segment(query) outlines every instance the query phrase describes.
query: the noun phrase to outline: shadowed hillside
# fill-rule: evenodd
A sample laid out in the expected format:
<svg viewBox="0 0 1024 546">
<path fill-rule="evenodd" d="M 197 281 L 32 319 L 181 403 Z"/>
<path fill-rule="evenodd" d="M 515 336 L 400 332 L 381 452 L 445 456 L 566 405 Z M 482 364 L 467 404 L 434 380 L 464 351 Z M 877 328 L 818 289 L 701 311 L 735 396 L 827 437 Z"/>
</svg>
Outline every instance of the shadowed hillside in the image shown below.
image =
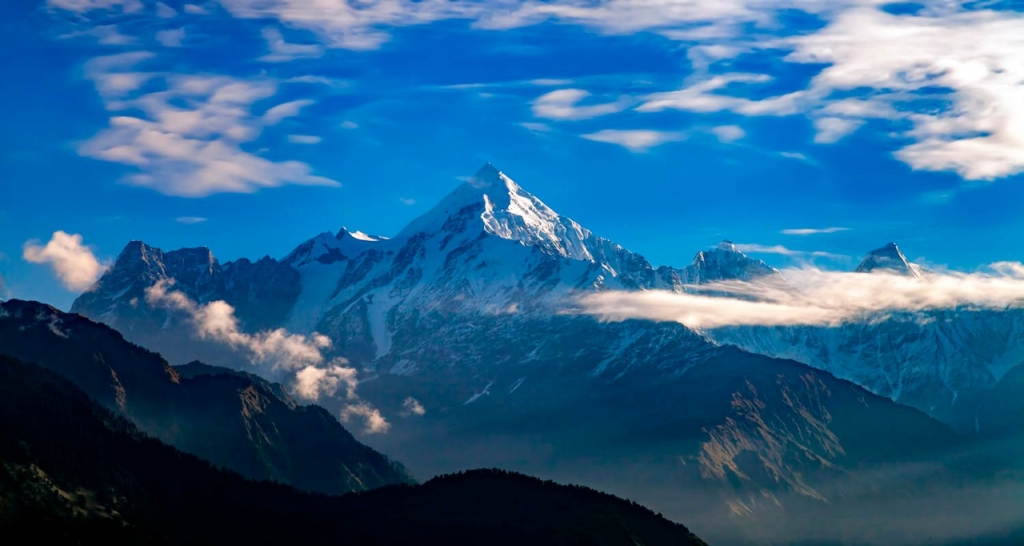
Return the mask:
<svg viewBox="0 0 1024 546">
<path fill-rule="evenodd" d="M 97 405 L 71 383 L 47 370 L 0 356 L 0 529 L 64 543 L 149 544 L 219 543 L 380 544 L 704 544 L 681 525 L 675 524 L 636 504 L 582 487 L 564 486 L 504 471 L 481 470 L 440 477 L 419 486 L 399 485 L 335 498 L 303 493 L 283 485 L 250 481 L 142 435 L 132 424 Z"/>
</svg>

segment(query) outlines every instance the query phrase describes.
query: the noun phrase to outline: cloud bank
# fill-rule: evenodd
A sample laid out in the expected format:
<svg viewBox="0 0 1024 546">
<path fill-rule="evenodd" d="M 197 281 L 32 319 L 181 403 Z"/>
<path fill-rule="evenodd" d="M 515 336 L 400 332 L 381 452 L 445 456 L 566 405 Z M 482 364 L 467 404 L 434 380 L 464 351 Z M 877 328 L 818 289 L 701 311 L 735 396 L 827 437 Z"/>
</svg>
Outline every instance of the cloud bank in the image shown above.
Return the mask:
<svg viewBox="0 0 1024 546">
<path fill-rule="evenodd" d="M 839 326 L 845 323 L 880 320 L 895 313 L 920 313 L 943 309 L 965 308 L 976 309 L 1024 308 L 1024 263 L 1002 262 L 989 266 L 988 271 L 973 273 L 941 272 L 918 278 L 878 272 L 869 274 L 826 271 L 815 269 L 783 269 L 784 281 L 729 281 L 687 286 L 684 293 L 664 291 L 612 291 L 585 295 L 578 298 L 579 312 L 612 321 L 635 319 L 678 322 L 694 329 L 709 329 L 733 326 Z M 712 292 L 723 295 L 704 295 Z"/>
<path fill-rule="evenodd" d="M 72 291 L 83 291 L 88 289 L 99 279 L 106 267 L 97 259 L 92 250 L 83 244 L 83 237 L 79 234 L 69 234 L 63 231 L 56 231 L 44 246 L 35 241 L 27 241 L 23 247 L 23 258 L 32 263 L 49 265 L 66 288 Z"/>
<path fill-rule="evenodd" d="M 306 335 L 291 333 L 282 328 L 252 334 L 241 331 L 232 306 L 222 300 L 199 305 L 183 293 L 173 289 L 173 281 L 163 280 L 146 289 L 146 302 L 152 306 L 180 311 L 187 314 L 199 338 L 220 342 L 244 353 L 254 365 L 265 366 L 272 371 L 282 371 L 294 374 L 292 388 L 294 393 L 305 400 L 312 401 L 332 396 L 342 391 L 350 406 L 359 408 L 341 415 L 346 422 L 353 416 L 365 418 L 367 432 L 386 432 L 389 426 L 382 414 L 356 396 L 357 371 L 348 365 L 348 360 L 339 357 L 328 360 L 323 352 L 331 346 L 330 338 L 317 333 Z"/>
</svg>

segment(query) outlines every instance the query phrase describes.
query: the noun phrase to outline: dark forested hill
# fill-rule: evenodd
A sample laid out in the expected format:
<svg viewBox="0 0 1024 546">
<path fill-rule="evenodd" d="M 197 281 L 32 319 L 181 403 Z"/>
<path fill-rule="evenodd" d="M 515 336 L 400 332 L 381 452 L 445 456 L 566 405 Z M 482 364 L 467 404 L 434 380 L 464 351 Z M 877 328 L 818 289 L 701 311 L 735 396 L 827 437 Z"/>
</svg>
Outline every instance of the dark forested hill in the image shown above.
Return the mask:
<svg viewBox="0 0 1024 546">
<path fill-rule="evenodd" d="M 284 542 L 302 544 L 705 544 L 682 527 L 636 504 L 582 487 L 559 485 L 518 474 L 494 470 L 480 470 L 439 477 L 419 486 L 399 485 L 337 497 L 303 493 L 284 485 L 251 481 L 141 434 L 129 421 L 101 407 L 70 382 L 48 370 L 0 356 L 0 527 L 6 532 L 64 544 L 186 544 L 263 544 Z"/>
</svg>

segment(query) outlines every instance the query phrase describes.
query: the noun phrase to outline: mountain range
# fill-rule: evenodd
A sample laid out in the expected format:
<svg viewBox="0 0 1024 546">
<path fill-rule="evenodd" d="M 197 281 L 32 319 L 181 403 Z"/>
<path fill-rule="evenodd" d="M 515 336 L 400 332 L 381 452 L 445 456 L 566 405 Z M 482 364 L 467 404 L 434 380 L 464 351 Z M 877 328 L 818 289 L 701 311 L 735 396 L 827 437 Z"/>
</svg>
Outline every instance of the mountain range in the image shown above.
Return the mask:
<svg viewBox="0 0 1024 546">
<path fill-rule="evenodd" d="M 197 335 L 193 316 L 148 301 L 146 290 L 163 281 L 198 305 L 222 301 L 233 307 L 242 331 L 253 333 L 280 328 L 296 334 L 328 336 L 325 358 L 343 357 L 359 371 L 358 394 L 392 422 L 386 435 L 361 434 L 359 439 L 407 464 L 414 475 L 429 476 L 483 464 L 584 484 L 644 502 L 672 518 L 691 518 L 702 537 L 727 543 L 909 542 L 922 536 L 948 537 L 979 527 L 1012 525 L 1014 514 L 988 513 L 984 497 L 958 503 L 953 492 L 966 480 L 979 487 L 992 477 L 969 460 L 973 440 L 948 428 L 981 430 L 982 394 L 993 390 L 1020 348 L 1014 323 L 989 332 L 989 320 L 1014 322 L 999 314 L 954 313 L 943 325 L 894 317 L 885 322 L 830 328 L 735 328 L 696 332 L 679 324 L 632 320 L 610 323 L 565 311 L 565 302 L 576 294 L 614 289 L 687 291 L 690 286 L 725 280 L 751 280 L 782 273 L 741 253 L 730 242 L 699 253 L 687 267 L 658 266 L 560 215 L 489 164 L 391 239 L 344 229 L 309 239 L 283 258 L 220 263 L 206 247 L 166 252 L 132 240 L 99 282 L 75 301 L 71 310 L 114 327 L 128 339 L 180 363 L 195 360 L 257 373 L 290 386 L 291 378 L 272 368 L 256 367 L 223 343 Z M 905 265 L 905 274 L 921 275 L 893 244 L 871 254 L 858 270 L 881 275 Z M 342 394 L 319 402 L 332 413 L 343 410 Z M 914 524 L 892 526 L 894 510 Z M 408 412 L 410 398 L 422 411 Z"/>
</svg>

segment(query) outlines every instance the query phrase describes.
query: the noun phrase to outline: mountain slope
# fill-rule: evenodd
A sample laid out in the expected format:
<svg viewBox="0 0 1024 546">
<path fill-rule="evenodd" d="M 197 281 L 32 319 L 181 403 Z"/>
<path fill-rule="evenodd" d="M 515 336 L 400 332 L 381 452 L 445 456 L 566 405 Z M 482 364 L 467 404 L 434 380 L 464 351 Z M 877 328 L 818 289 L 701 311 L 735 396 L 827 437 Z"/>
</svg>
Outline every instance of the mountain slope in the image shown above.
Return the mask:
<svg viewBox="0 0 1024 546">
<path fill-rule="evenodd" d="M 585 488 L 565 486 L 500 471 L 476 471 L 437 478 L 421 486 L 397 486 L 336 498 L 304 494 L 283 485 L 250 482 L 140 434 L 130 423 L 102 408 L 66 380 L 46 370 L 0 356 L 0 526 L 9 533 L 27 532 L 35 538 L 71 542 L 199 544 L 295 542 L 305 544 L 480 544 L 661 544 L 704 545 L 682 525 L 674 524 L 637 505 Z"/>
<path fill-rule="evenodd" d="M 877 394 L 920 409 L 964 432 L 976 433 L 978 413 L 983 400 L 1009 368 L 1024 360 L 1024 312 L 1015 309 L 1003 310 L 952 309 L 913 313 L 893 313 L 885 320 L 848 323 L 838 327 L 766 327 L 752 326 L 721 328 L 706 333 L 719 342 L 738 346 L 755 353 L 802 362 L 858 384 Z M 865 274 L 900 274 L 927 281 L 921 268 L 909 262 L 894 242 L 869 253 L 855 271 Z M 735 260 L 754 260 L 735 251 Z"/>
<path fill-rule="evenodd" d="M 277 480 L 313 491 L 339 493 L 411 481 L 404 468 L 357 441 L 333 416 L 319 406 L 302 406 L 293 401 L 280 386 L 237 374 L 205 374 L 184 377 L 157 355 L 125 341 L 118 332 L 78 315 L 66 314 L 39 303 L 13 300 L 0 304 L 0 353 L 38 364 L 67 377 L 105 407 L 125 415 L 147 433 L 181 449 L 252 478 Z"/>
</svg>

